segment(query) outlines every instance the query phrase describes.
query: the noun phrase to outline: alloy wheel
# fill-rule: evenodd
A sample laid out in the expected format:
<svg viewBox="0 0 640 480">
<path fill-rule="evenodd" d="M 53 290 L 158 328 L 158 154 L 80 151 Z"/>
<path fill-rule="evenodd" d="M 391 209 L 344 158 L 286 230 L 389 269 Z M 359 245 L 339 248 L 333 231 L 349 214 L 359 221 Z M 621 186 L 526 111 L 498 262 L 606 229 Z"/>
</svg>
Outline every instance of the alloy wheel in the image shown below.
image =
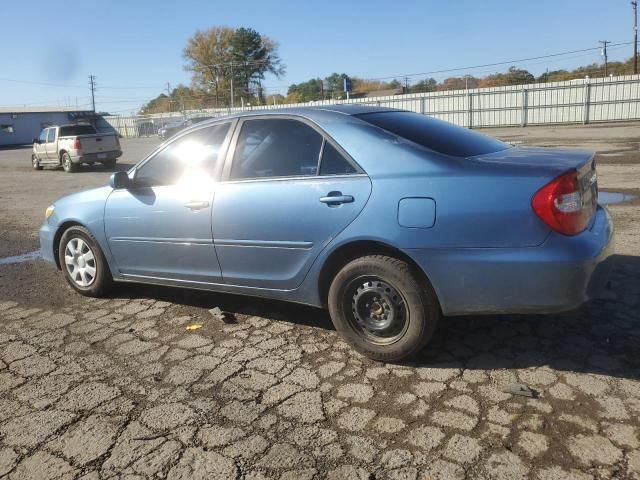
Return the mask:
<svg viewBox="0 0 640 480">
<path fill-rule="evenodd" d="M 87 243 L 82 238 L 74 237 L 66 245 L 64 254 L 65 264 L 68 274 L 75 284 L 83 288 L 89 287 L 95 280 L 97 272 L 96 259 L 94 253 Z"/>
</svg>

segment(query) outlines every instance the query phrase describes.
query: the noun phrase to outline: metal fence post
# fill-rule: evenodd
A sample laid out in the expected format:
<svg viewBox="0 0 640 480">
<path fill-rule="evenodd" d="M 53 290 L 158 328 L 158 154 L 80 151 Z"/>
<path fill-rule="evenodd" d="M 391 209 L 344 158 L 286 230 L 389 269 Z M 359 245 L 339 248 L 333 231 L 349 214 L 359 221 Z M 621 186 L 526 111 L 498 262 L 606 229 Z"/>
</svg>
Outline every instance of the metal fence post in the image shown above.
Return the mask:
<svg viewBox="0 0 640 480">
<path fill-rule="evenodd" d="M 528 90 L 524 87 L 521 92 L 521 127 L 526 127 L 527 125 L 528 103 Z"/>
<path fill-rule="evenodd" d="M 420 106 L 420 113 L 424 115 L 426 110 L 425 107 L 426 99 L 423 95 L 423 97 L 421 97 Z"/>
<path fill-rule="evenodd" d="M 588 75 L 585 79 L 584 90 L 583 116 L 583 124 L 589 124 L 590 96 L 591 87 Z"/>
<path fill-rule="evenodd" d="M 468 118 L 467 125 L 470 130 L 473 126 L 473 97 L 472 95 L 469 91 L 467 95 L 467 101 L 468 103 L 467 108 Z"/>
</svg>

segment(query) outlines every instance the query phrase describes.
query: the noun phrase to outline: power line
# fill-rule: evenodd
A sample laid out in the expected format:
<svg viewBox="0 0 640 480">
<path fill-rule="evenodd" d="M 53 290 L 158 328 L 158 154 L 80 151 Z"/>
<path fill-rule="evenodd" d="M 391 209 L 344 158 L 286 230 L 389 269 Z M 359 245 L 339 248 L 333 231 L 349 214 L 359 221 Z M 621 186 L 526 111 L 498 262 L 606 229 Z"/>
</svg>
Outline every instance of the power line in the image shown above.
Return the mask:
<svg viewBox="0 0 640 480">
<path fill-rule="evenodd" d="M 593 47 L 590 48 L 568 51 L 526 58 L 490 63 L 471 66 L 437 70 L 426 72 L 406 74 L 397 75 L 382 77 L 370 78 L 367 80 L 380 80 L 393 79 L 399 77 L 408 77 L 423 76 L 435 74 L 469 70 L 497 66 L 519 63 L 529 61 L 555 57 L 597 50 L 601 47 Z M 608 42 L 612 46 L 628 45 L 633 42 L 628 42 L 614 43 Z"/>
</svg>

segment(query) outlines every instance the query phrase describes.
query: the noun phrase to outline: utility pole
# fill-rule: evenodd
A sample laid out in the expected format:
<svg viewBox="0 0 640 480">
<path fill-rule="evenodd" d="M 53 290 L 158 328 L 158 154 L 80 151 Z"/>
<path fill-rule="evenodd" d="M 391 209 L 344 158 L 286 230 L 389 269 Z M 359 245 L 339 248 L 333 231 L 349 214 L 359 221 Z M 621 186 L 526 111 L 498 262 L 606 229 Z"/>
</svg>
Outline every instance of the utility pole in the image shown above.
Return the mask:
<svg viewBox="0 0 640 480">
<path fill-rule="evenodd" d="M 405 82 L 404 88 L 404 92 L 405 94 L 409 92 L 409 79 L 406 75 L 404 78 L 404 84 Z"/>
<path fill-rule="evenodd" d="M 95 75 L 91 74 L 90 76 L 89 74 L 90 86 L 91 94 L 92 106 L 92 110 L 95 114 L 95 91 L 96 87 L 95 82 Z"/>
<path fill-rule="evenodd" d="M 598 41 L 603 45 L 602 54 L 604 58 L 604 65 L 605 69 L 604 73 L 605 77 L 608 76 L 608 63 L 607 48 L 607 44 L 612 42 L 606 40 L 602 41 Z"/>
<path fill-rule="evenodd" d="M 171 83 L 167 82 L 167 94 L 169 110 L 171 113 L 171 93 L 170 84 Z"/>
<path fill-rule="evenodd" d="M 230 85 L 231 103 L 231 108 L 234 108 L 234 80 L 233 67 L 233 63 L 230 63 L 230 70 L 231 74 L 230 79 Z"/>
<path fill-rule="evenodd" d="M 637 48 L 638 44 L 637 33 L 638 28 L 637 25 L 637 4 L 638 4 L 637 0 L 630 1 L 634 11 L 634 39 L 633 46 L 634 44 L 633 55 L 633 62 L 634 74 L 638 74 L 638 57 Z"/>
</svg>

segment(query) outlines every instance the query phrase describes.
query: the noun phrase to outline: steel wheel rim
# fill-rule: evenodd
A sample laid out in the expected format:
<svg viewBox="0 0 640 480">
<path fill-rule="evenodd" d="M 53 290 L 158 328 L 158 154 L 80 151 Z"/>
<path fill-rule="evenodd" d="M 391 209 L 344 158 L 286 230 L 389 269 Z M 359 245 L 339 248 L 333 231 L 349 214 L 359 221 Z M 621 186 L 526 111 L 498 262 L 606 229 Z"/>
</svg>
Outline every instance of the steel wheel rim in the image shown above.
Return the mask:
<svg viewBox="0 0 640 480">
<path fill-rule="evenodd" d="M 63 158 L 63 166 L 67 169 L 69 169 L 71 163 L 70 158 L 70 157 L 65 155 Z"/>
<path fill-rule="evenodd" d="M 32 157 L 32 164 L 35 169 L 37 167 L 39 162 L 38 163 L 37 157 L 33 156 Z"/>
<path fill-rule="evenodd" d="M 409 317 L 404 296 L 391 283 L 376 276 L 367 276 L 354 279 L 348 286 L 345 302 L 348 303 L 349 321 L 351 328 L 371 342 L 378 345 L 388 345 L 396 342 L 406 333 L 409 323 Z"/>
<path fill-rule="evenodd" d="M 94 253 L 85 240 L 79 237 L 74 237 L 66 243 L 64 254 L 65 266 L 70 277 L 74 283 L 80 287 L 85 288 L 91 286 L 95 280 L 97 272 L 96 258 Z"/>
</svg>

